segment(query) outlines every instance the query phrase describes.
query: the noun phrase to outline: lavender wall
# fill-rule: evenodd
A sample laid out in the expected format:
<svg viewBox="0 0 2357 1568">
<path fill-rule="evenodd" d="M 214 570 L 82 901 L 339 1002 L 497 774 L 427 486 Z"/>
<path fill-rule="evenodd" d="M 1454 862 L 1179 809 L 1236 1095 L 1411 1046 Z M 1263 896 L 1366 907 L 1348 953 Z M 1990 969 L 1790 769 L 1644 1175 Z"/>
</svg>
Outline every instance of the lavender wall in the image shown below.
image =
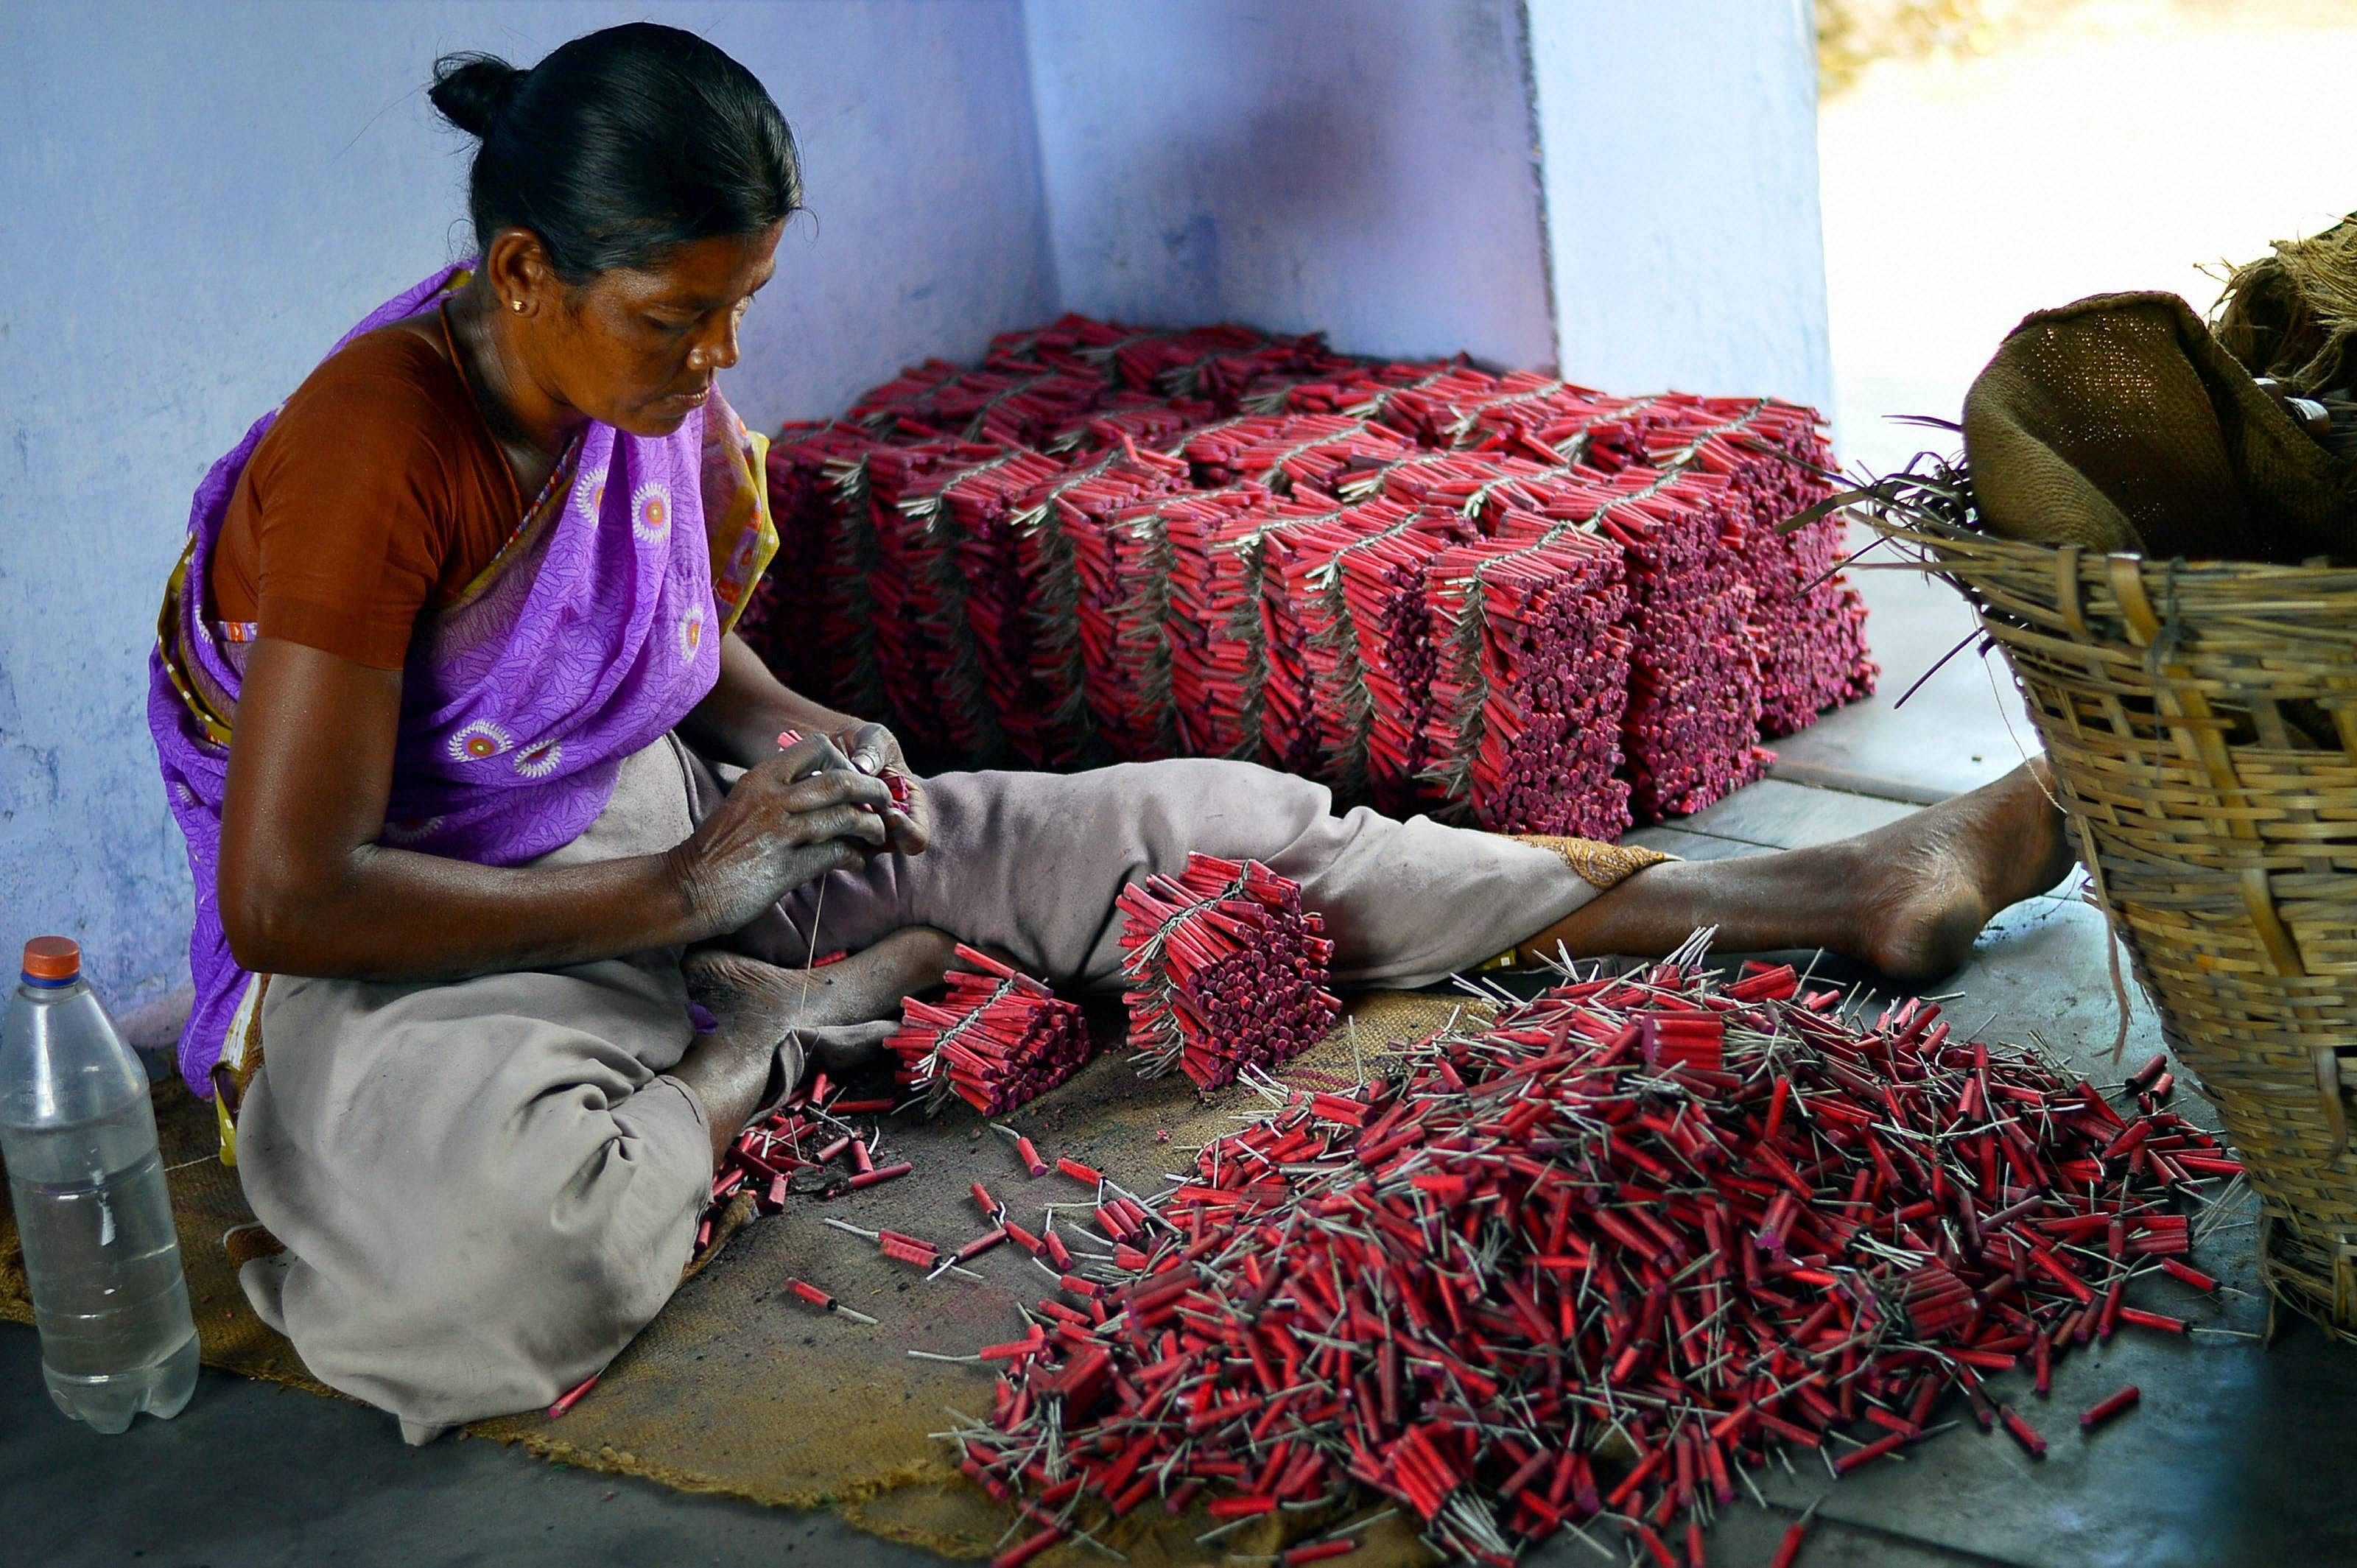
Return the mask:
<svg viewBox="0 0 2357 1568">
<path fill-rule="evenodd" d="M 1059 280 L 1068 307 L 1147 323 L 1234 317 L 1279 331 L 1325 328 L 1343 350 L 1405 357 L 1466 349 L 1500 364 L 1543 365 L 1555 358 L 1518 0 L 1028 0 L 1029 50 Z"/>
<path fill-rule="evenodd" d="M 1807 0 L 797 0 L 792 4 L 436 0 L 361 6 L 289 0 L 87 0 L 0 6 L 0 946 L 50 929 L 81 936 L 102 987 L 127 1005 L 159 998 L 183 977 L 188 874 L 156 782 L 141 711 L 155 607 L 197 478 L 364 309 L 460 252 L 464 140 L 437 125 L 419 90 L 437 52 L 482 48 L 526 63 L 571 35 L 643 16 L 703 31 L 764 78 L 802 138 L 813 216 L 799 220 L 748 333 L 729 395 L 757 423 L 830 413 L 909 360 L 976 355 L 988 333 L 1071 308 L 1157 323 L 1238 317 L 1279 329 L 1327 328 L 1340 349 L 1405 357 L 1467 349 L 1498 365 L 1551 366 L 1612 386 L 1772 391 L 1820 400 L 1825 381 Z"/>
<path fill-rule="evenodd" d="M 705 4 L 77 4 L 0 5 L 0 947 L 44 930 L 77 934 L 106 993 L 129 1005 L 184 981 L 188 898 L 185 854 L 166 814 L 141 712 L 156 601 L 184 535 L 188 498 L 200 474 L 368 308 L 461 252 L 465 140 L 439 126 L 419 90 L 438 51 L 482 48 L 527 63 L 569 36 L 624 19 L 656 19 L 704 32 L 762 76 L 804 143 L 811 207 L 782 249 L 780 274 L 748 323 L 745 360 L 727 389 L 748 420 L 831 413 L 907 359 L 975 353 L 992 329 L 1052 314 L 1054 299 L 1017 0 L 771 5 Z"/>
</svg>

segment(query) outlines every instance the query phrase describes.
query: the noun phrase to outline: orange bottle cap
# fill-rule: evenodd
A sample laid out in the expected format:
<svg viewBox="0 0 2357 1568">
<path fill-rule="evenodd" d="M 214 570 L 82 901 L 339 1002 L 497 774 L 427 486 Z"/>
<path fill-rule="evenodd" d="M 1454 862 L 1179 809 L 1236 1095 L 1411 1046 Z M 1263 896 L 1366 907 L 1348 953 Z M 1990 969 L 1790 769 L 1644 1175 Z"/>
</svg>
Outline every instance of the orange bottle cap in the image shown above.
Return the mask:
<svg viewBox="0 0 2357 1568">
<path fill-rule="evenodd" d="M 31 939 L 25 944 L 21 971 L 27 978 L 59 982 L 74 980 L 80 973 L 81 950 L 74 940 L 64 937 L 47 936 Z"/>
</svg>

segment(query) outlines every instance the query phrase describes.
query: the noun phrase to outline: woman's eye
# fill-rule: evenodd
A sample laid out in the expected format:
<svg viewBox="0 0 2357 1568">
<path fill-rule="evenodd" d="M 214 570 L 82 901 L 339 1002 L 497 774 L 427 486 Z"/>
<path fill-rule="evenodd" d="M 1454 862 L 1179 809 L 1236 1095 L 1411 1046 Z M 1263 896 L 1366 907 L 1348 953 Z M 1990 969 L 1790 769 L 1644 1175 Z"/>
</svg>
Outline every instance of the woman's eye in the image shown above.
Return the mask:
<svg viewBox="0 0 2357 1568">
<path fill-rule="evenodd" d="M 643 318 L 658 331 L 670 335 L 676 335 L 689 329 L 693 326 L 693 321 L 674 321 L 650 315 Z"/>
</svg>

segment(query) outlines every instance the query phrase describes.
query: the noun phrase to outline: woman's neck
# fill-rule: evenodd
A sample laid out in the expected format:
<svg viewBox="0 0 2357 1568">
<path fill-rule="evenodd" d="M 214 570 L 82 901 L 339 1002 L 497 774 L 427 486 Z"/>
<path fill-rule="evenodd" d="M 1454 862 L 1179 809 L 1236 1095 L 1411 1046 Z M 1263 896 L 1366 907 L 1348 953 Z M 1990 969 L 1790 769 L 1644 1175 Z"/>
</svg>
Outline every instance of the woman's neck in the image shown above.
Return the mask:
<svg viewBox="0 0 2357 1568">
<path fill-rule="evenodd" d="M 531 373 L 518 319 L 498 308 L 498 302 L 479 276 L 447 301 L 446 309 L 458 365 L 495 437 L 502 444 L 553 460 L 590 420 L 543 389 Z"/>
</svg>

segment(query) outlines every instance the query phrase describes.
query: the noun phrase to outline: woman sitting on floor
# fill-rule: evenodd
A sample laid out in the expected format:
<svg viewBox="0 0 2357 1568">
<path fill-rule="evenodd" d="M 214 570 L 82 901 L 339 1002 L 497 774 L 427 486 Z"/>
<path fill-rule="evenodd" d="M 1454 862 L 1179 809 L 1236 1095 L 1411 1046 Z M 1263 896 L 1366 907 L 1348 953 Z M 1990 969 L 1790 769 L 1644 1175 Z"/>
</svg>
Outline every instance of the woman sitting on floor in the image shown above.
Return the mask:
<svg viewBox="0 0 2357 1568">
<path fill-rule="evenodd" d="M 444 61 L 432 101 L 480 142 L 470 188 L 479 261 L 438 274 L 372 313 L 206 478 L 167 605 L 150 715 L 196 880 L 195 1006 L 179 1062 L 199 1093 L 220 1091 L 252 1208 L 285 1251 L 245 1264 L 242 1284 L 319 1380 L 394 1412 L 414 1442 L 457 1422 L 542 1405 L 607 1362 L 661 1307 L 677 1283 L 719 1153 L 813 1060 L 846 1071 L 874 1053 L 903 995 L 939 983 L 955 938 L 995 946 L 1067 988 L 1118 986 L 1118 889 L 1200 852 L 1267 862 L 1328 917 L 1338 983 L 1418 986 L 1504 950 L 1658 954 L 1709 924 L 1730 949 L 1833 948 L 1905 978 L 1953 968 L 1995 910 L 2052 886 L 2069 866 L 2056 816 L 2029 770 L 1857 841 L 1752 859 L 1693 865 L 1331 810 L 1325 788 L 1236 761 L 1175 760 L 1075 774 L 959 773 L 920 780 L 900 807 L 874 775 L 902 761 L 888 731 L 785 690 L 729 629 L 772 549 L 758 445 L 715 389 L 802 194 L 794 145 L 774 102 L 744 68 L 689 33 L 637 24 L 574 40 L 526 72 L 481 58 Z M 854 956 L 802 977 L 814 942 Z M 781 729 L 821 737 L 780 756 Z M 696 1034 L 692 998 L 719 1023 Z"/>
</svg>

